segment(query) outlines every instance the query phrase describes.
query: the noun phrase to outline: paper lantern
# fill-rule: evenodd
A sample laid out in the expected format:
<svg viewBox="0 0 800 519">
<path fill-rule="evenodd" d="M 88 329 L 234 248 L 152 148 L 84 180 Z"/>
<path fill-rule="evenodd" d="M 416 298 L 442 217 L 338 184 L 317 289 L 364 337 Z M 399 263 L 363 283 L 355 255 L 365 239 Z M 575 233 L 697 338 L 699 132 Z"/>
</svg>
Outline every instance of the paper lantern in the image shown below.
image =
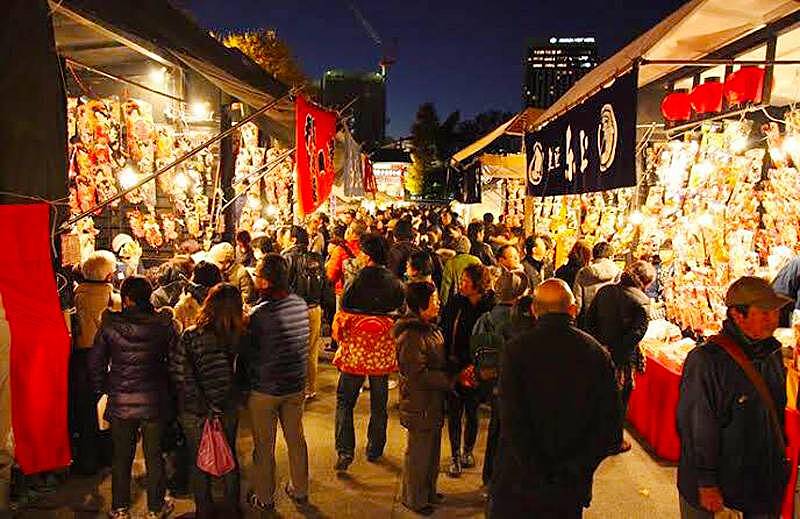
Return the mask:
<svg viewBox="0 0 800 519">
<path fill-rule="evenodd" d="M 665 120 L 670 122 L 683 121 L 688 121 L 691 116 L 691 103 L 689 93 L 685 90 L 676 90 L 665 96 L 661 104 L 661 112 Z"/>
<path fill-rule="evenodd" d="M 724 95 L 730 105 L 735 106 L 750 102 L 751 103 L 759 103 L 762 99 L 765 75 L 764 69 L 757 67 L 743 67 L 727 77 L 724 87 Z"/>
<path fill-rule="evenodd" d="M 716 113 L 722 111 L 723 91 L 723 87 L 718 78 L 707 78 L 703 84 L 698 86 L 693 89 L 690 95 L 691 104 L 696 113 L 700 115 L 710 113 Z"/>
</svg>

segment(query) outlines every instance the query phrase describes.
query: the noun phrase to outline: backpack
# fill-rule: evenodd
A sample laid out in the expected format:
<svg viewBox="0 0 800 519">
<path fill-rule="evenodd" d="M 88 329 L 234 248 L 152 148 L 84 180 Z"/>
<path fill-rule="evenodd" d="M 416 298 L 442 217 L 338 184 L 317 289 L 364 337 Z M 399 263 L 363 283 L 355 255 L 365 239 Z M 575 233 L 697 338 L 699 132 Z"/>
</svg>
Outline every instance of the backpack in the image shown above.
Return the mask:
<svg viewBox="0 0 800 519">
<path fill-rule="evenodd" d="M 326 291 L 327 279 L 324 270 L 321 257 L 315 253 L 307 252 L 303 252 L 292 257 L 292 270 L 294 275 L 291 278 L 294 284 L 291 288 L 294 293 L 305 300 L 308 304 L 321 304 Z"/>
</svg>

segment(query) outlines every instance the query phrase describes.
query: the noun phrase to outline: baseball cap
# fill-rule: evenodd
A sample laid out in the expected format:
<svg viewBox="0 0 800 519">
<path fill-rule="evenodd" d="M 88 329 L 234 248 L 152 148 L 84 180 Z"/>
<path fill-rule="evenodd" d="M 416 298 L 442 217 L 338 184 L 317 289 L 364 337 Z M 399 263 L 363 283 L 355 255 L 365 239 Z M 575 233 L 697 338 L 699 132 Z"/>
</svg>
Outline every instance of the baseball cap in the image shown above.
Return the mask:
<svg viewBox="0 0 800 519">
<path fill-rule="evenodd" d="M 776 293 L 772 286 L 764 279 L 750 276 L 746 276 L 738 279 L 729 287 L 725 297 L 725 303 L 728 307 L 735 306 L 755 306 L 764 310 L 776 310 L 781 308 L 792 301 L 792 299 L 783 295 Z"/>
</svg>

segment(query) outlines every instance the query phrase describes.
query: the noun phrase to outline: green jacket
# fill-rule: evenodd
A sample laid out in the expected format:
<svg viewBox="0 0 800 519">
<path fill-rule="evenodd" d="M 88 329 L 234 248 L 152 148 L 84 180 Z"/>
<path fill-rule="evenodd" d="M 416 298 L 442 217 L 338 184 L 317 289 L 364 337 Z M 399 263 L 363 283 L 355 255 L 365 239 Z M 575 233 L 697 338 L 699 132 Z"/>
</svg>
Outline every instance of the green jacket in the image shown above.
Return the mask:
<svg viewBox="0 0 800 519">
<path fill-rule="evenodd" d="M 482 264 L 480 259 L 469 254 L 463 253 L 459 253 L 445 263 L 443 271 L 441 287 L 440 286 L 439 295 L 442 306 L 446 304 L 449 297 L 458 290 L 460 279 L 463 272 L 469 265 L 478 264 Z"/>
</svg>

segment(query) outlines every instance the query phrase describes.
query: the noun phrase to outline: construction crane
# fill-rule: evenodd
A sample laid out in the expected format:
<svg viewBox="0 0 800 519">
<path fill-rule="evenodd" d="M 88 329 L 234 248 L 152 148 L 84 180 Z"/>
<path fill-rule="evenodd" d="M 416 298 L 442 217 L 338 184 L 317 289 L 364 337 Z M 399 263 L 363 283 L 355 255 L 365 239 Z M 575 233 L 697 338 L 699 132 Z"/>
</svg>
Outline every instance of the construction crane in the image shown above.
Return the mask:
<svg viewBox="0 0 800 519">
<path fill-rule="evenodd" d="M 391 48 L 387 51 L 384 47 L 383 41 L 377 32 L 352 0 L 345 0 L 347 6 L 365 30 L 368 35 L 373 41 L 382 51 L 382 56 L 379 62 L 380 72 L 382 77 L 386 78 L 389 68 L 397 61 L 395 57 L 397 45 L 397 38 L 393 38 Z"/>
</svg>

